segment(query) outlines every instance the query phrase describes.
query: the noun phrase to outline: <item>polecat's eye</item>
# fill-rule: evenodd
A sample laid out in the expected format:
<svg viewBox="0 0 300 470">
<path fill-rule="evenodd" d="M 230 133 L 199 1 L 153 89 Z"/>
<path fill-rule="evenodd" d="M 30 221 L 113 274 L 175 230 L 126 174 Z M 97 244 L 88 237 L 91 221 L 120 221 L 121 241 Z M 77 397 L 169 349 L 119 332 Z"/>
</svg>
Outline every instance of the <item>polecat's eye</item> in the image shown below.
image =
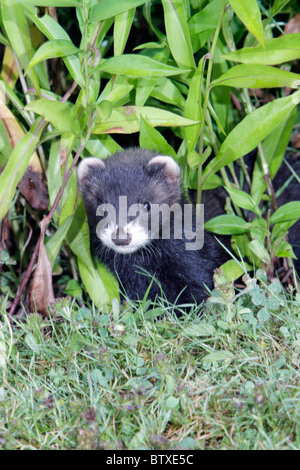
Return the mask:
<svg viewBox="0 0 300 470">
<path fill-rule="evenodd" d="M 147 212 L 149 212 L 151 208 L 151 207 L 150 203 L 146 202 L 145 203 L 144 201 L 143 206 Z"/>
</svg>

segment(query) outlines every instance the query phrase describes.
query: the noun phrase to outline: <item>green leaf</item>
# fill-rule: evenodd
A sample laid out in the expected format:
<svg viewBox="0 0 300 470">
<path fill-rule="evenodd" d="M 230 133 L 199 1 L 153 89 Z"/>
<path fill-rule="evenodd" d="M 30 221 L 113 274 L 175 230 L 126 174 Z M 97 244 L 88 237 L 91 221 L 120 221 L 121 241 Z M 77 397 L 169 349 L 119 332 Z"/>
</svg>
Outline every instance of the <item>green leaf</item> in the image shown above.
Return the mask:
<svg viewBox="0 0 300 470">
<path fill-rule="evenodd" d="M 99 104 L 96 105 L 97 112 L 100 118 L 104 120 L 108 120 L 111 115 L 112 111 L 112 104 L 110 101 L 106 100 L 102 100 Z"/>
<path fill-rule="evenodd" d="M 146 102 L 150 95 L 153 91 L 158 82 L 160 82 L 163 80 L 167 81 L 168 79 L 165 77 L 139 77 L 136 83 L 135 104 L 137 106 L 143 106 Z M 154 55 L 153 59 L 161 63 L 166 64 L 169 56 L 169 51 L 164 47 L 162 50 Z M 164 101 L 164 99 L 161 100 Z"/>
<path fill-rule="evenodd" d="M 185 105 L 185 100 L 181 93 L 175 84 L 169 79 L 165 77 L 161 77 L 158 79 L 156 79 L 156 83 L 155 87 L 151 92 L 151 96 L 163 102 L 167 103 L 172 104 L 183 109 Z"/>
<path fill-rule="evenodd" d="M 214 233 L 222 235 L 242 234 L 248 231 L 249 225 L 245 220 L 240 217 L 234 215 L 230 215 L 224 214 L 226 215 L 221 215 L 214 218 L 205 223 L 205 229 Z"/>
<path fill-rule="evenodd" d="M 34 14 L 31 9 L 26 7 L 26 13 L 34 23 L 41 32 L 50 40 L 67 40 L 71 42 L 70 38 L 63 28 L 51 17 L 49 15 L 45 15 L 41 18 Z M 85 87 L 85 81 L 81 69 L 81 64 L 78 55 L 72 55 L 67 57 L 63 57 L 63 60 L 68 70 L 72 77 L 81 87 Z"/>
<path fill-rule="evenodd" d="M 245 273 L 244 265 L 245 265 L 246 269 L 252 270 L 251 269 L 251 267 L 245 263 L 242 265 L 242 264 L 238 262 L 234 259 L 230 259 L 221 266 L 221 268 L 225 277 L 228 283 L 234 281 L 240 277 Z"/>
<path fill-rule="evenodd" d="M 156 83 L 157 79 L 156 77 L 139 77 L 137 80 L 136 84 L 135 103 L 136 106 L 142 106 L 145 104 L 154 88 Z"/>
<path fill-rule="evenodd" d="M 212 336 L 215 332 L 215 327 L 212 325 L 208 323 L 200 323 L 202 324 L 198 324 L 184 328 L 181 333 L 183 335 L 193 337 L 197 337 Z"/>
<path fill-rule="evenodd" d="M 271 8 L 270 16 L 272 17 L 285 7 L 290 1 L 291 0 L 275 0 Z"/>
<path fill-rule="evenodd" d="M 196 14 L 189 19 L 188 24 L 190 35 L 198 35 L 203 32 L 209 30 L 210 32 L 215 31 L 218 23 L 220 10 L 223 0 L 214 0 L 209 3 L 206 7 Z M 218 14 L 215 13 L 218 12 Z"/>
<path fill-rule="evenodd" d="M 182 0 L 162 0 L 162 6 L 163 4 L 165 26 L 169 47 L 174 58 L 179 67 L 191 69 L 195 69 L 195 63 L 193 55 L 193 51 L 186 17 L 183 2 Z"/>
<path fill-rule="evenodd" d="M 265 139 L 262 144 L 263 152 L 268 166 L 271 179 L 273 179 L 281 165 L 290 139 L 293 126 L 295 119 L 297 108 L 294 109 L 286 121 L 281 121 Z M 255 202 L 259 203 L 261 196 L 264 192 L 267 186 L 264 178 L 263 177 L 264 175 L 260 159 L 256 159 L 256 160 L 253 172 L 251 190 L 251 195 Z"/>
<path fill-rule="evenodd" d="M 285 34 L 278 38 L 267 40 L 265 43 L 265 48 L 261 46 L 244 48 L 221 56 L 227 60 L 240 62 L 246 64 L 254 64 L 275 65 L 299 59 L 300 57 L 300 33 L 294 33 L 290 34 Z"/>
<path fill-rule="evenodd" d="M 1 221 L 11 207 L 11 202 L 15 194 L 17 185 L 26 171 L 29 161 L 38 143 L 45 125 L 44 121 L 39 118 L 23 138 L 16 144 L 2 173 L 0 176 L 0 219 Z"/>
<path fill-rule="evenodd" d="M 289 203 L 283 205 L 276 210 L 270 218 L 270 224 L 280 223 L 291 220 L 296 220 L 300 219 L 300 201 L 294 201 L 290 202 L 287 202 Z"/>
<path fill-rule="evenodd" d="M 23 68 L 26 69 L 32 56 L 32 48 L 31 39 L 29 33 L 29 29 L 25 15 L 23 5 L 12 5 L 9 0 L 1 0 L 1 11 L 3 24 L 12 49 L 17 56 Z M 31 70 L 28 75 L 38 93 L 40 92 L 40 85 L 35 70 Z"/>
<path fill-rule="evenodd" d="M 75 255 L 76 253 L 81 278 L 89 295 L 97 307 L 101 308 L 111 304 L 112 300 L 119 297 L 119 291 L 117 283 L 112 274 L 102 265 L 95 266 L 91 257 L 90 251 L 89 234 L 89 230 L 85 212 L 81 198 L 79 198 L 71 226 L 67 234 L 66 239 Z"/>
<path fill-rule="evenodd" d="M 292 112 L 288 117 L 287 121 L 282 121 L 275 127 L 273 132 L 269 134 L 262 144 L 264 155 L 269 167 L 270 176 L 273 179 L 279 169 L 281 165 L 288 146 L 297 112 L 297 106 L 292 111 Z"/>
<path fill-rule="evenodd" d="M 300 84 L 300 74 L 290 72 L 266 65 L 249 64 L 241 64 L 243 65 L 238 65 L 231 68 L 211 83 L 211 87 L 223 85 L 224 86 L 228 86 L 244 88 L 268 88 L 289 86 L 287 87 L 297 88 L 297 83 Z"/>
<path fill-rule="evenodd" d="M 106 379 L 103 375 L 102 371 L 99 369 L 92 369 L 90 373 L 90 377 L 93 382 L 93 383 L 101 385 L 103 387 L 108 387 L 108 383 Z"/>
<path fill-rule="evenodd" d="M 268 320 L 271 316 L 266 307 L 261 308 L 257 314 L 257 317 L 258 321 L 262 323 Z"/>
<path fill-rule="evenodd" d="M 264 246 L 264 245 L 261 240 L 255 239 L 248 244 L 248 246 L 250 249 L 263 263 L 270 264 L 271 260 L 270 255 Z"/>
<path fill-rule="evenodd" d="M 102 135 L 100 136 L 92 135 L 89 140 L 85 147 L 89 154 L 95 156 L 99 158 L 105 158 L 114 153 L 121 150 L 123 148 L 108 135 Z"/>
<path fill-rule="evenodd" d="M 277 99 L 257 109 L 248 115 L 231 131 L 222 144 L 218 155 L 212 159 L 203 172 L 203 180 L 226 165 L 245 155 L 254 149 L 267 135 L 273 131 L 274 127 L 282 121 L 286 120 L 293 109 L 299 102 L 300 93 L 297 92 L 292 95 L 283 98 Z"/>
<path fill-rule="evenodd" d="M 94 69 L 99 70 L 113 74 L 119 74 L 142 77 L 145 76 L 153 77 L 160 76 L 169 76 L 181 74 L 189 71 L 189 69 L 181 69 L 164 64 L 146 56 L 134 54 L 124 54 L 117 57 L 113 57 L 106 60 Z"/>
<path fill-rule="evenodd" d="M 7 128 L 2 120 L 1 111 L 0 114 L 0 170 L 5 167 L 11 152 L 11 144 L 10 142 L 8 132 L 11 131 Z"/>
<path fill-rule="evenodd" d="M 221 177 L 217 174 L 213 174 L 212 176 L 207 179 L 204 183 L 203 188 L 204 190 L 213 189 L 214 189 L 220 186 L 224 183 Z M 188 181 L 188 188 L 193 189 L 197 190 L 198 188 L 198 170 L 194 170 L 189 172 Z M 195 162 L 195 159 L 191 158 L 191 155 L 189 159 Z M 198 157 L 198 162 L 201 157 L 199 155 Z"/>
<path fill-rule="evenodd" d="M 289 257 L 294 259 L 298 259 L 297 258 L 294 253 L 292 245 L 284 240 L 282 240 L 278 245 L 276 248 L 275 252 L 275 256 L 280 257 Z"/>
<path fill-rule="evenodd" d="M 40 344 L 38 344 L 36 339 L 34 335 L 31 333 L 27 333 L 25 336 L 25 342 L 30 349 L 36 354 L 39 355 L 41 351 L 41 347 Z"/>
<path fill-rule="evenodd" d="M 132 334 L 128 334 L 122 337 L 122 342 L 130 346 L 134 346 L 138 343 L 140 339 L 139 336 Z"/>
<path fill-rule="evenodd" d="M 232 188 L 225 187 L 226 190 L 229 194 L 234 203 L 239 207 L 255 212 L 256 214 L 260 216 L 261 212 L 259 208 L 255 203 L 251 196 L 247 193 L 243 191 Z"/>
<path fill-rule="evenodd" d="M 122 54 L 124 50 L 129 34 L 132 24 L 135 12 L 135 8 L 128 10 L 121 13 L 115 17 L 113 37 L 114 37 L 114 56 L 118 56 Z"/>
<path fill-rule="evenodd" d="M 190 151 L 187 156 L 187 163 L 189 167 L 193 170 L 197 169 L 201 161 L 201 157 L 200 157 L 199 153 L 194 150 L 192 151 Z"/>
<path fill-rule="evenodd" d="M 4 93 L 4 94 L 8 100 L 10 100 L 12 105 L 14 106 L 27 122 L 30 126 L 31 122 L 31 119 L 29 113 L 25 112 L 24 109 L 24 105 L 23 103 L 14 92 L 11 88 L 5 81 L 0 78 L 0 93 Z M 3 136 L 3 134 L 1 131 L 1 135 Z"/>
<path fill-rule="evenodd" d="M 59 253 L 61 247 L 66 238 L 67 234 L 72 222 L 73 215 L 64 221 L 54 234 L 45 242 L 45 247 L 49 261 L 50 261 L 52 268 L 54 267 L 55 261 Z"/>
<path fill-rule="evenodd" d="M 172 409 L 176 407 L 179 403 L 179 398 L 173 397 L 175 396 L 171 396 L 169 397 L 168 397 L 165 403 L 166 407 L 170 409 Z"/>
<path fill-rule="evenodd" d="M 140 147 L 143 148 L 149 149 L 154 151 L 159 152 L 163 155 L 167 155 L 172 156 L 176 161 L 177 156 L 175 151 L 168 143 L 162 135 L 156 129 L 151 126 L 144 120 L 141 115 L 140 133 L 139 138 Z"/>
<path fill-rule="evenodd" d="M 110 305 L 113 298 L 118 298 L 119 293 L 116 281 L 112 281 L 113 277 L 111 273 L 103 266 L 103 272 L 101 277 L 97 270 L 94 266 L 92 262 L 91 257 L 84 259 L 80 256 L 78 256 L 78 264 L 80 275 L 87 291 L 90 297 L 98 308 L 105 307 L 106 305 Z M 111 291 L 113 284 L 115 287 L 115 292 L 113 296 L 109 295 L 109 288 Z"/>
<path fill-rule="evenodd" d="M 75 170 L 73 170 L 70 177 L 64 190 L 64 196 L 61 210 L 59 216 L 59 225 L 62 225 L 69 217 L 73 215 L 76 207 L 77 197 L 77 179 Z"/>
<path fill-rule="evenodd" d="M 202 91 L 202 82 L 204 70 L 204 62 L 203 57 L 199 62 L 197 69 L 193 76 L 191 80 L 187 97 L 185 105 L 184 112 L 185 117 L 192 119 L 195 119 L 201 122 L 202 120 L 202 109 L 201 105 Z M 200 134 L 201 124 L 198 124 L 185 129 L 185 133 L 188 150 L 190 152 L 194 150 Z"/>
<path fill-rule="evenodd" d="M 134 78 L 118 75 L 120 76 L 114 77 L 108 82 L 101 93 L 97 101 L 99 103 L 104 100 L 107 100 L 115 104 L 113 106 L 120 106 L 120 104 L 125 104 L 122 102 L 125 98 L 125 103 L 129 102 L 129 95 L 130 91 L 134 88 L 135 82 Z"/>
<path fill-rule="evenodd" d="M 43 116 L 48 121 L 57 129 L 61 132 L 69 132 L 76 135 L 79 135 L 81 131 L 79 123 L 75 114 L 72 108 L 68 104 L 55 101 L 51 101 L 45 98 L 41 98 L 26 105 L 25 109 L 34 112 Z"/>
<path fill-rule="evenodd" d="M 236 14 L 246 27 L 254 36 L 263 47 L 265 43 L 264 32 L 261 17 L 260 10 L 256 0 L 247 0 L 245 3 L 245 0 L 230 0 L 230 4 Z"/>
<path fill-rule="evenodd" d="M 59 57 L 63 57 L 71 55 L 78 53 L 79 49 L 69 40 L 64 40 L 58 39 L 60 40 L 52 40 L 48 41 L 41 45 L 39 49 L 35 53 L 28 65 L 27 70 L 35 65 L 40 62 L 52 58 Z"/>
<path fill-rule="evenodd" d="M 202 360 L 203 363 L 212 363 L 220 361 L 221 362 L 227 362 L 231 361 L 234 357 L 233 353 L 232 353 L 229 351 L 223 350 L 219 350 L 221 351 L 215 351 L 204 356 Z"/>
<path fill-rule="evenodd" d="M 121 133 L 122 134 L 138 132 L 140 129 L 140 121 L 142 116 L 152 127 L 160 126 L 164 127 L 181 126 L 196 124 L 196 122 L 162 109 L 149 107 L 124 106 L 126 107 L 119 107 L 113 108 L 110 118 L 106 121 L 102 121 L 96 117 L 94 128 L 92 129 L 92 133 L 99 134 Z"/>
<path fill-rule="evenodd" d="M 292 219 L 286 222 L 282 222 L 274 225 L 272 229 L 271 236 L 271 242 L 276 242 L 281 239 L 288 234 L 288 230 L 296 223 L 297 219 Z"/>
<path fill-rule="evenodd" d="M 72 0 L 26 0 L 26 5 L 42 6 L 59 7 L 82 7 L 82 3 L 80 1 Z M 20 4 L 24 5 L 24 0 L 10 0 L 12 4 Z"/>
<path fill-rule="evenodd" d="M 89 22 L 99 22 L 105 19 L 112 17 L 141 5 L 145 4 L 147 0 L 103 0 L 92 8 L 91 13 L 89 17 Z"/>
<path fill-rule="evenodd" d="M 82 296 L 82 289 L 81 285 L 78 281 L 74 279 L 70 279 L 67 284 L 66 288 L 64 289 L 64 293 L 65 293 L 70 296 L 75 298 L 77 297 L 81 298 Z"/>
<path fill-rule="evenodd" d="M 1 330 L 0 332 L 0 369 L 5 370 L 7 367 L 8 352 L 7 350 L 4 333 Z M 0 402 L 2 401 L 0 396 Z M 1 389 L 0 391 L 0 395 L 1 395 Z"/>
<path fill-rule="evenodd" d="M 110 303 L 116 298 L 119 304 L 119 286 L 117 280 L 104 264 L 101 264 L 97 262 L 96 265 L 97 272 L 98 278 L 100 278 Z M 98 292 L 97 295 L 99 295 Z"/>
<path fill-rule="evenodd" d="M 264 306 L 266 298 L 265 299 L 265 294 L 261 292 L 254 292 L 252 296 L 251 294 L 251 300 L 254 305 L 259 306 Z"/>
</svg>

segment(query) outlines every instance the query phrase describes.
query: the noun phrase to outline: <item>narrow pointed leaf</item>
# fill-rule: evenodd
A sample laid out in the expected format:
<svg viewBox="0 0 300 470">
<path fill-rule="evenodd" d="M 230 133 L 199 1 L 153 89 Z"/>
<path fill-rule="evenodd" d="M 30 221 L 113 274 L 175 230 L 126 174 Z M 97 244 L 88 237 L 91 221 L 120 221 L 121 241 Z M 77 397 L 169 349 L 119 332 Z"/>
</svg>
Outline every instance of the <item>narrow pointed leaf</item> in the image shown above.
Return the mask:
<svg viewBox="0 0 300 470">
<path fill-rule="evenodd" d="M 26 0 L 26 4 L 29 5 L 39 6 L 62 7 L 82 7 L 82 2 L 78 0 L 30 0 Z M 24 4 L 24 0 L 11 0 L 12 5 L 13 4 Z"/>
<path fill-rule="evenodd" d="M 203 174 L 203 179 L 219 170 L 219 169 L 252 151 L 267 135 L 271 133 L 276 125 L 287 119 L 293 109 L 299 103 L 300 92 L 297 92 L 292 95 L 275 100 L 257 109 L 245 117 L 229 134 L 221 145 L 219 153 L 207 166 Z"/>
<path fill-rule="evenodd" d="M 254 47 L 248 47 L 222 55 L 223 58 L 232 61 L 240 62 L 246 64 L 253 64 L 276 65 L 290 61 L 296 60 L 300 58 L 300 33 L 293 33 L 284 35 L 278 38 L 267 40 L 265 43 L 265 47 L 260 46 Z"/>
<path fill-rule="evenodd" d="M 45 120 L 49 121 L 53 126 L 61 132 L 69 132 L 78 135 L 81 131 L 79 123 L 73 110 L 68 104 L 55 101 L 51 101 L 45 98 L 41 98 L 28 104 L 25 109 L 36 113 L 44 116 Z"/>
<path fill-rule="evenodd" d="M 67 40 L 71 42 L 70 38 L 63 28 L 51 17 L 49 15 L 45 15 L 41 18 L 34 14 L 30 8 L 26 8 L 26 13 L 29 17 L 34 23 L 41 32 L 50 40 Z M 83 87 L 85 86 L 85 81 L 82 74 L 80 61 L 78 55 L 72 55 L 62 58 L 66 66 L 72 77 L 77 83 Z"/>
<path fill-rule="evenodd" d="M 248 64 L 241 64 L 231 68 L 226 72 L 211 83 L 212 87 L 221 85 L 244 88 L 264 88 L 283 87 L 288 86 L 296 89 L 300 82 L 300 74 L 290 72 L 266 65 Z"/>
<path fill-rule="evenodd" d="M 189 19 L 188 24 L 190 35 L 198 35 L 207 30 L 212 31 L 216 29 L 218 23 L 220 10 L 223 0 L 213 0 L 204 8 Z"/>
<path fill-rule="evenodd" d="M 57 256 L 58 256 L 61 246 L 65 240 L 66 239 L 66 235 L 71 225 L 73 216 L 71 216 L 67 219 L 66 219 L 56 231 L 53 236 L 50 237 L 45 244 L 45 248 L 47 253 L 47 255 L 53 269 L 55 262 Z"/>
<path fill-rule="evenodd" d="M 79 198 L 75 213 L 69 230 L 67 234 L 66 238 L 72 250 L 76 255 L 78 259 L 78 264 L 81 277 L 89 295 L 97 307 L 102 307 L 111 303 L 112 300 L 119 297 L 119 290 L 115 279 L 111 273 L 102 265 L 95 266 L 90 253 L 89 230 L 85 212 L 81 198 Z"/>
<path fill-rule="evenodd" d="M 95 125 L 91 132 L 95 134 L 126 133 L 132 133 L 140 131 L 140 123 L 141 115 L 152 127 L 160 126 L 164 127 L 183 126 L 197 124 L 197 122 L 158 108 L 146 107 L 127 106 L 123 107 L 118 107 L 113 109 L 110 117 L 106 122 L 99 119 L 95 119 Z"/>
<path fill-rule="evenodd" d="M 23 68 L 26 69 L 32 56 L 32 46 L 29 31 L 29 27 L 25 15 L 23 5 L 13 5 L 7 0 L 2 0 L 1 5 L 2 20 L 8 38 L 12 48 L 17 56 Z M 36 73 L 32 69 L 28 75 L 38 93 L 40 92 L 39 82 Z"/>
<path fill-rule="evenodd" d="M 296 220 L 300 219 L 300 201 L 292 201 L 278 208 L 270 218 L 270 222 L 271 224 L 280 223 L 291 220 Z"/>
<path fill-rule="evenodd" d="M 289 142 L 297 110 L 295 107 L 291 114 L 286 121 L 281 121 L 266 138 L 262 144 L 264 154 L 268 167 L 271 179 L 273 179 L 281 165 Z M 251 194 L 252 197 L 258 204 L 261 199 L 261 196 L 266 188 L 266 180 L 263 178 L 264 174 L 260 159 L 256 159 L 252 177 Z"/>
<path fill-rule="evenodd" d="M 247 193 L 243 191 L 233 188 L 225 188 L 228 193 L 233 201 L 237 206 L 247 210 L 250 210 L 254 212 L 258 215 L 262 214 L 261 213 L 258 207 L 255 203 L 251 196 Z"/>
<path fill-rule="evenodd" d="M 251 270 L 251 267 L 245 263 L 243 265 L 235 260 L 236 259 L 230 259 L 222 265 L 223 274 L 228 282 L 231 282 L 236 280 L 240 277 L 245 273 L 245 269 L 244 268 Z"/>
<path fill-rule="evenodd" d="M 189 72 L 189 69 L 182 69 L 170 66 L 150 58 L 146 56 L 134 54 L 125 54 L 120 56 L 107 59 L 100 65 L 95 68 L 95 69 L 107 72 L 113 74 L 119 74 L 142 77 L 143 76 L 165 76 L 180 75 L 178 74 Z"/>
<path fill-rule="evenodd" d="M 185 105 L 185 100 L 183 96 L 177 87 L 172 81 L 172 80 L 165 77 L 160 77 L 156 82 L 156 87 L 152 90 L 151 95 L 152 96 L 166 103 L 172 104 L 178 107 L 183 109 Z"/>
<path fill-rule="evenodd" d="M 35 65 L 40 62 L 52 58 L 69 56 L 78 53 L 78 48 L 74 46 L 71 40 L 50 40 L 43 44 L 35 53 L 28 65 L 27 70 Z"/>
<path fill-rule="evenodd" d="M 218 350 L 204 356 L 202 360 L 203 363 L 214 363 L 219 361 L 223 364 L 229 363 L 230 361 L 234 359 L 234 355 L 232 352 L 225 350 Z"/>
<path fill-rule="evenodd" d="M 162 0 L 162 4 L 164 9 L 164 15 L 165 25 L 168 43 L 172 54 L 179 67 L 193 69 L 195 69 L 195 65 L 192 46 L 186 17 L 183 2 L 182 0 Z"/>
<path fill-rule="evenodd" d="M 118 56 L 122 54 L 126 45 L 129 34 L 133 20 L 135 12 L 135 8 L 125 11 L 116 16 L 114 26 L 114 56 Z"/>
<path fill-rule="evenodd" d="M 103 0 L 92 8 L 89 21 L 92 22 L 99 22 L 105 19 L 112 17 L 141 5 L 145 4 L 147 0 Z"/>
<path fill-rule="evenodd" d="M 16 62 L 12 52 L 10 48 L 6 47 L 4 53 L 2 64 L 1 77 L 6 84 L 7 85 L 13 90 L 17 81 L 19 76 L 18 73 Z"/>
<path fill-rule="evenodd" d="M 233 215 L 221 215 L 212 219 L 205 223 L 205 229 L 221 235 L 227 235 L 242 234 L 247 232 L 249 225 L 245 220 L 240 217 Z"/>
<path fill-rule="evenodd" d="M 255 239 L 250 242 L 249 242 L 248 246 L 251 251 L 264 263 L 269 264 L 271 260 L 270 255 L 264 246 L 264 245 L 261 240 L 257 239 Z"/>
<path fill-rule="evenodd" d="M 202 118 L 202 109 L 201 105 L 202 91 L 202 82 L 204 70 L 204 62 L 203 57 L 199 62 L 197 69 L 194 74 L 194 75 L 190 82 L 189 90 L 186 101 L 184 111 L 185 117 L 192 119 L 198 120 L 200 124 L 186 128 L 185 131 L 186 138 L 188 150 L 189 152 L 193 151 L 199 138 L 200 131 Z"/>
<path fill-rule="evenodd" d="M 28 133 L 16 144 L 10 156 L 7 164 L 4 170 L 0 176 L 0 219 L 1 221 L 11 207 L 11 202 L 14 196 L 17 185 L 26 171 L 30 159 L 38 143 L 44 127 L 44 121 L 38 119 Z"/>
<path fill-rule="evenodd" d="M 151 126 L 141 117 L 140 132 L 140 138 L 139 142 L 141 148 L 146 148 L 154 151 L 159 152 L 164 155 L 168 155 L 174 157 L 172 158 L 178 159 L 175 151 L 168 143 L 162 135 L 156 129 Z"/>
<path fill-rule="evenodd" d="M 236 14 L 246 27 L 254 36 L 263 47 L 265 43 L 264 34 L 260 11 L 258 4 L 256 0 L 247 0 L 245 3 L 245 0 L 230 0 L 230 4 Z"/>
</svg>

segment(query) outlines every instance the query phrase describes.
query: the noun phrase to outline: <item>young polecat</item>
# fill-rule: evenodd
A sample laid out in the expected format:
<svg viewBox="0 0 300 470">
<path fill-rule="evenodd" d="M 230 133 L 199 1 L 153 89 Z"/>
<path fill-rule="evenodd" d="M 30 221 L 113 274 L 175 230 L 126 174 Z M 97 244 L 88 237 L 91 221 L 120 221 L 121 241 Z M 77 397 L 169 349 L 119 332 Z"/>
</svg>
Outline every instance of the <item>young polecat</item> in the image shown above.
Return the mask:
<svg viewBox="0 0 300 470">
<path fill-rule="evenodd" d="M 127 295 L 134 300 L 143 298 L 151 282 L 148 298 L 153 299 L 165 295 L 169 302 L 180 304 L 200 303 L 208 296 L 205 286 L 213 288 L 213 271 L 227 259 L 226 252 L 209 232 L 205 232 L 203 247 L 196 250 L 191 241 L 195 236 L 194 244 L 201 228 L 196 216 L 189 210 L 189 206 L 181 187 L 180 168 L 171 157 L 161 156 L 151 151 L 135 148 L 116 153 L 104 161 L 93 157 L 84 159 L 80 164 L 78 170 L 78 179 L 89 222 L 91 245 L 94 252 L 99 259 L 106 264 L 111 271 L 116 273 Z M 161 208 L 172 208 L 171 212 L 164 213 Z"/>
</svg>

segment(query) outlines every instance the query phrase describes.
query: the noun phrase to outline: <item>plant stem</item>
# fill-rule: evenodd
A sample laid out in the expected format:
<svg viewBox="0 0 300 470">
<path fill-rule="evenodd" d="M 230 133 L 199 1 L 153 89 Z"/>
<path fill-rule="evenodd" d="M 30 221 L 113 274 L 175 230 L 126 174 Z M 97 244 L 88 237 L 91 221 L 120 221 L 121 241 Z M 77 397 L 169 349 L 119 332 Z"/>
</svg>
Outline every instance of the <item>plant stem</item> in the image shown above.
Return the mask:
<svg viewBox="0 0 300 470">
<path fill-rule="evenodd" d="M 28 282 L 30 276 L 38 253 L 41 241 L 43 237 L 42 232 L 41 232 L 35 247 L 24 277 L 19 287 L 15 298 L 12 304 L 10 309 L 9 314 L 12 317 L 19 302 L 23 291 Z M 86 144 L 86 142 L 83 144 L 81 144 L 75 156 L 71 166 L 66 175 L 64 183 L 60 189 L 50 210 L 47 216 L 43 216 L 48 219 L 47 223 L 49 224 L 51 220 L 55 210 L 62 195 L 66 184 L 71 175 L 72 171 L 76 164 Z"/>
<path fill-rule="evenodd" d="M 202 111 L 203 121 L 201 127 L 199 139 L 199 151 L 200 159 L 203 153 L 204 135 L 205 119 L 207 111 L 209 98 L 211 77 L 212 73 L 213 62 L 215 50 L 221 27 L 223 19 L 225 8 L 225 0 L 222 1 L 222 2 L 218 24 L 215 32 L 209 55 L 206 57 L 209 59 L 207 73 L 205 93 L 203 105 L 203 113 Z M 197 200 L 197 204 L 201 204 L 202 188 L 202 158 L 201 162 L 198 167 L 198 183 Z"/>
<path fill-rule="evenodd" d="M 263 148 L 261 143 L 259 143 L 258 146 L 258 154 L 261 162 L 265 183 L 266 181 L 267 189 L 268 193 L 271 198 L 274 210 L 277 206 L 274 191 L 269 172 L 269 168 L 264 153 Z M 247 110 L 249 114 L 250 113 L 254 111 L 254 108 L 251 102 L 249 94 L 249 90 L 245 87 L 243 90 L 243 96 L 244 96 L 247 107 L 246 112 Z"/>
</svg>

